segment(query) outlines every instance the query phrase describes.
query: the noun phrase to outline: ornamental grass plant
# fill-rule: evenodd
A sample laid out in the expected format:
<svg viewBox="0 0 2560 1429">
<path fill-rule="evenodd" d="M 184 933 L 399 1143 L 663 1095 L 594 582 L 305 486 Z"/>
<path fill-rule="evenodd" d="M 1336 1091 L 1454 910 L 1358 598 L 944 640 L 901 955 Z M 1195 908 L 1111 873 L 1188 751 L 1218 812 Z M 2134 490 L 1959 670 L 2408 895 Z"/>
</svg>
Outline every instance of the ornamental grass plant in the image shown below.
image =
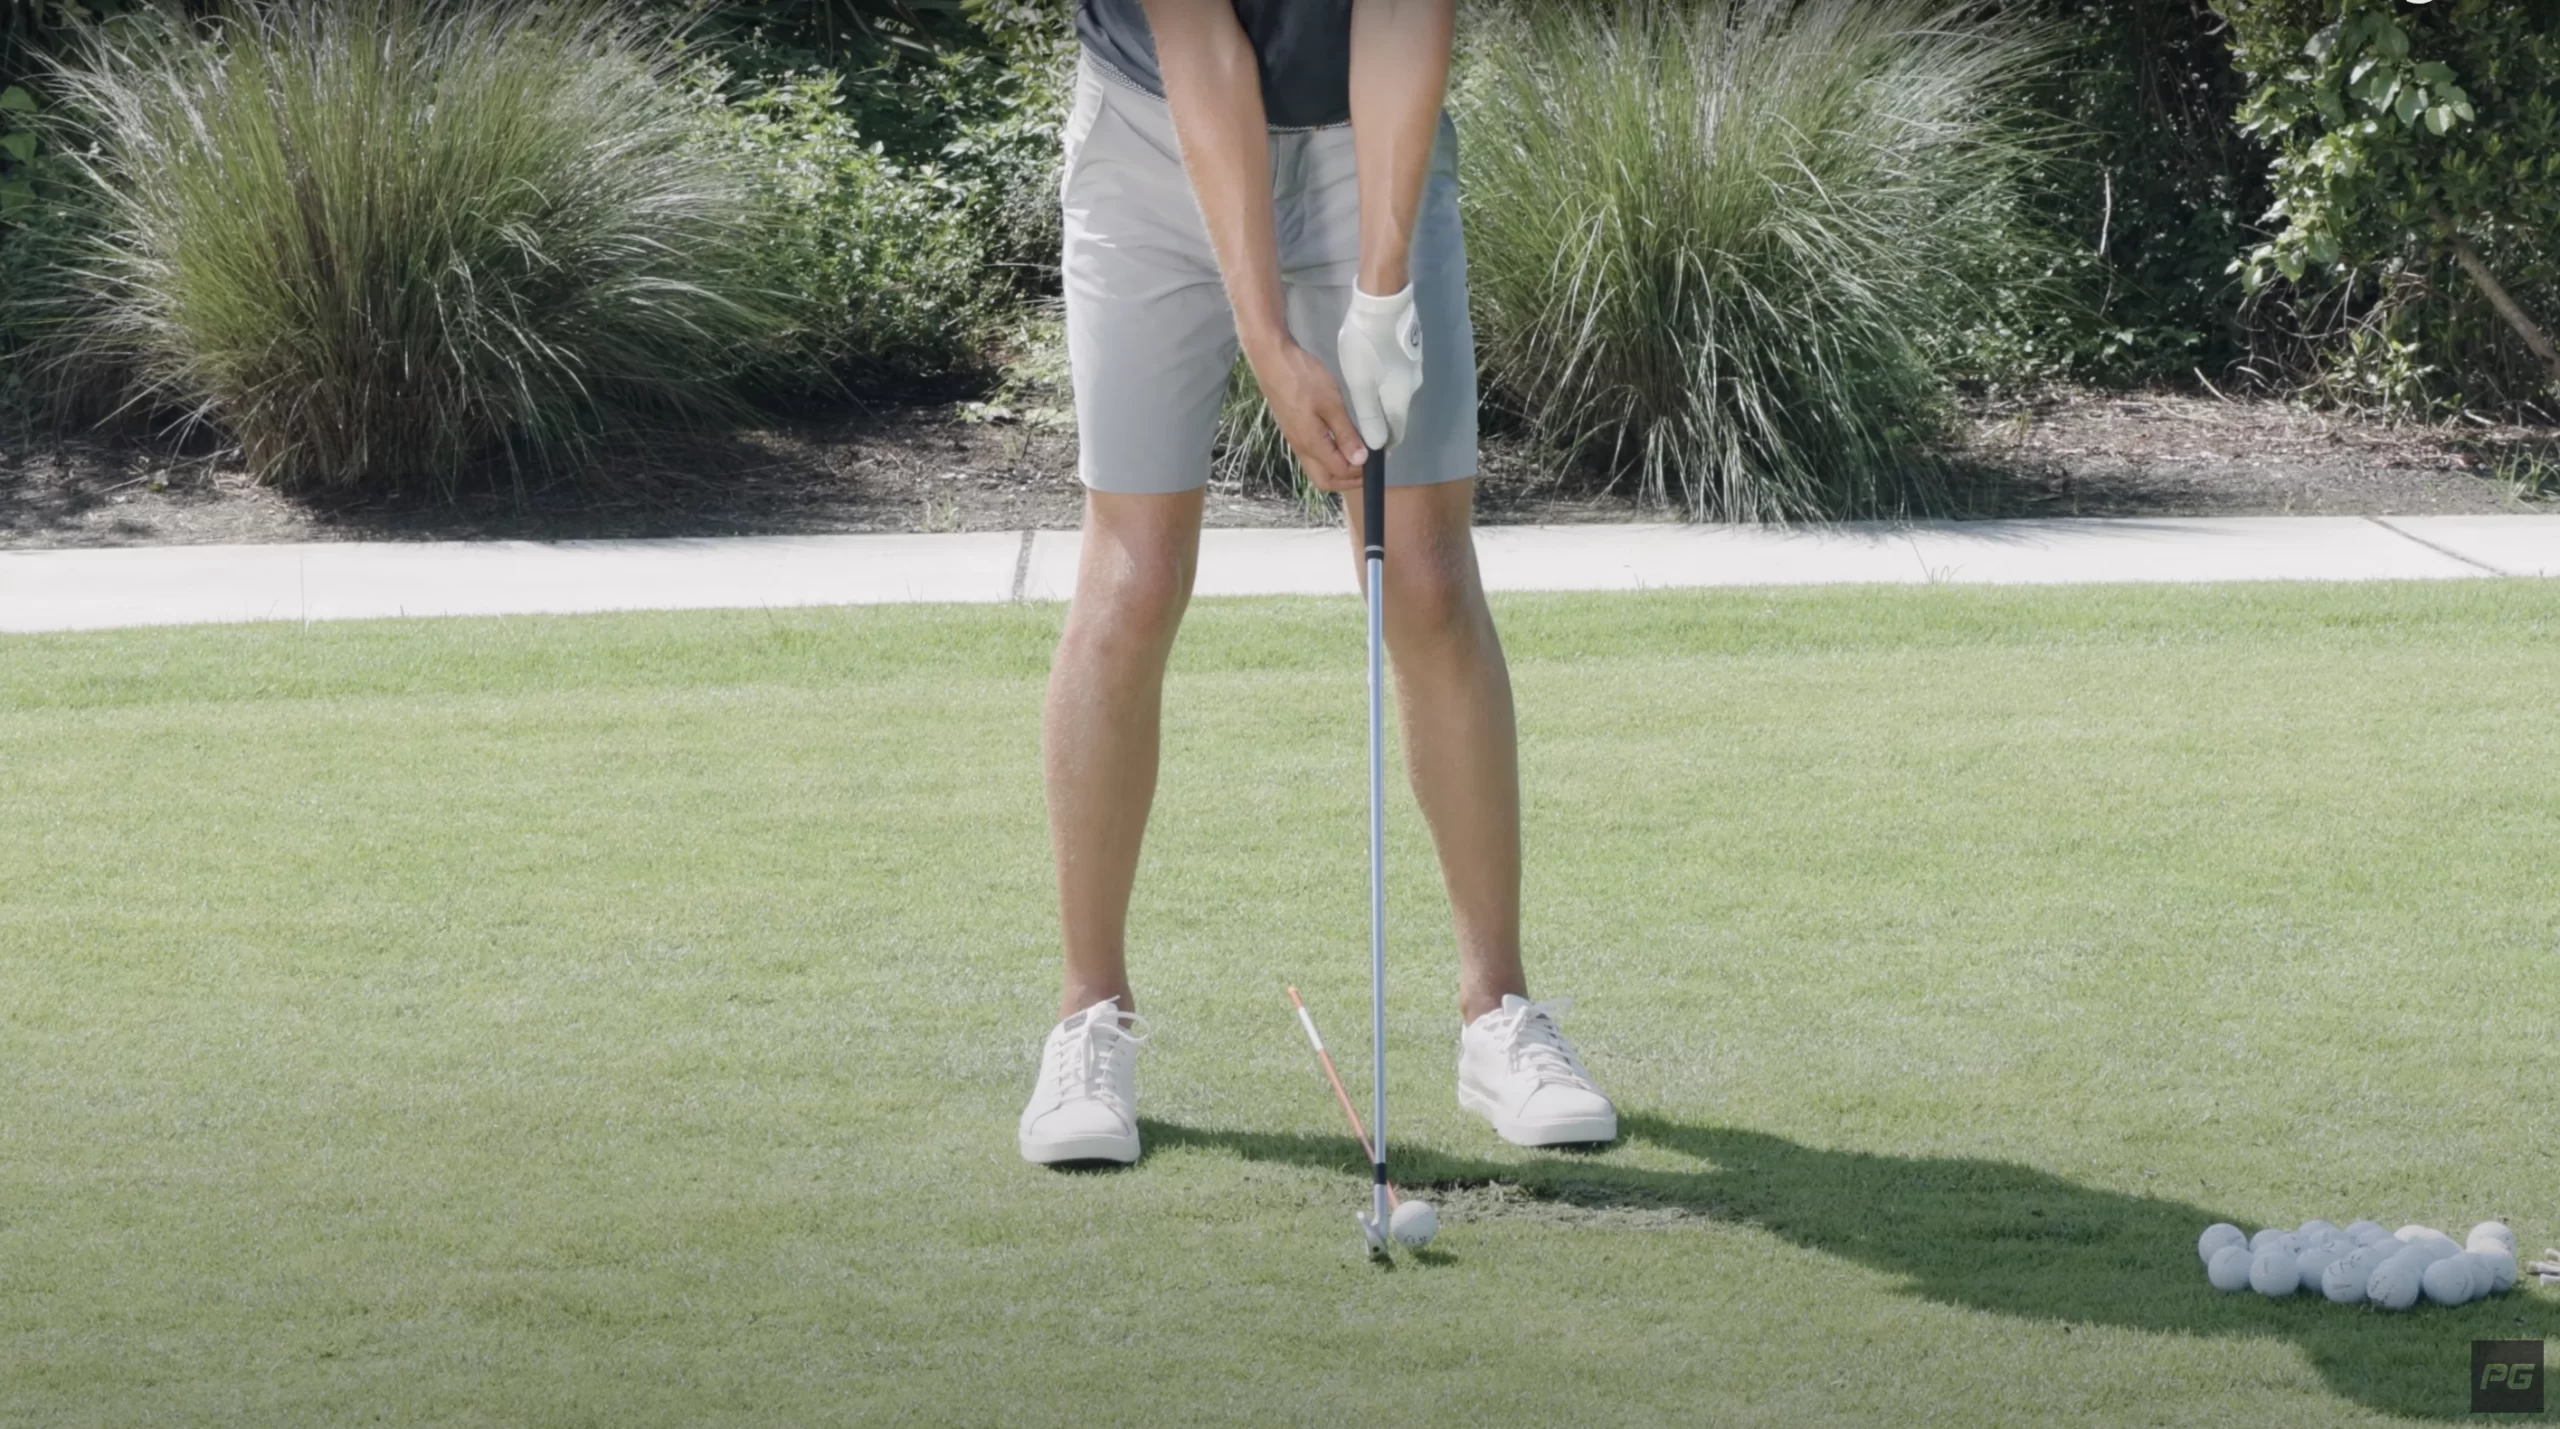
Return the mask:
<svg viewBox="0 0 2560 1429">
<path fill-rule="evenodd" d="M 1967 319 L 1985 257 L 2034 244 L 2014 192 L 2048 151 L 2017 99 L 2051 52 L 2050 31 L 1978 5 L 1929 0 L 1607 0 L 1573 5 L 1491 4 L 1476 10 L 1456 77 L 1475 317 L 1487 394 L 1530 430 L 1649 499 L 1700 519 L 1781 520 L 1909 513 L 1941 505 L 1946 485 L 1930 444 L 1946 422 L 1947 391 L 1923 344 Z"/>
<path fill-rule="evenodd" d="M 293 3 L 246 3 L 208 26 L 132 23 L 108 27 L 58 69 L 54 88 L 89 133 L 75 162 L 97 220 L 74 260 L 78 308 L 56 362 L 69 371 L 125 373 L 125 402 L 214 424 L 236 442 L 251 470 L 279 486 L 320 491 L 450 484 L 471 462 L 496 452 L 545 464 L 641 422 L 737 410 L 731 377 L 788 323 L 787 303 L 761 290 L 750 252 L 753 190 L 733 153 L 708 140 L 700 109 L 680 81 L 683 55 L 676 24 L 606 0 L 315 0 Z"/>
</svg>

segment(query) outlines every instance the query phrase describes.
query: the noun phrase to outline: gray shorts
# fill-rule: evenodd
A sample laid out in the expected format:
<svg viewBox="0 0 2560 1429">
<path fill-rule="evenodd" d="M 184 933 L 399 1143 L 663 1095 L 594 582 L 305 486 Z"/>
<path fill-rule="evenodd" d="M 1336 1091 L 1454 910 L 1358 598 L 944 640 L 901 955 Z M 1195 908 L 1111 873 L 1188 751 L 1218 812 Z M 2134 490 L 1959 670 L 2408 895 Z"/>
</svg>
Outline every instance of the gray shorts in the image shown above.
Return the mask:
<svg viewBox="0 0 2560 1429">
<path fill-rule="evenodd" d="M 1207 480 L 1219 414 L 1239 348 L 1232 313 L 1165 103 L 1086 55 L 1081 61 L 1064 143 L 1062 188 L 1066 322 L 1083 480 L 1092 490 L 1167 495 L 1201 488 Z M 1443 114 L 1413 243 L 1411 269 L 1424 336 L 1425 383 L 1413 400 L 1405 438 L 1387 458 L 1390 485 L 1424 485 L 1468 478 L 1477 472 L 1477 384 L 1458 203 L 1456 129 Z M 1351 128 L 1340 126 L 1270 132 L 1276 225 L 1289 329 L 1339 380 L 1337 334 L 1349 305 L 1359 261 L 1359 203 Z"/>
</svg>

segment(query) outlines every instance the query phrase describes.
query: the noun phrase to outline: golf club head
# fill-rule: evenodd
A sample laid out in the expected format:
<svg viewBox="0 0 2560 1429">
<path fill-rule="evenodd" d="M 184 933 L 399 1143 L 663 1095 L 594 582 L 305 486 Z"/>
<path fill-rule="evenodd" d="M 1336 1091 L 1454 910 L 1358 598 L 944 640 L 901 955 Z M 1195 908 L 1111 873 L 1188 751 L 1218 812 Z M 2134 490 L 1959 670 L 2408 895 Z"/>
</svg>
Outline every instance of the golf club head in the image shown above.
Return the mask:
<svg viewBox="0 0 2560 1429">
<path fill-rule="evenodd" d="M 1366 1213 L 1355 1213 L 1355 1218 L 1361 1226 L 1368 1255 L 1377 1258 L 1388 1258 L 1390 1254 L 1390 1241 L 1385 1226 Z"/>
</svg>

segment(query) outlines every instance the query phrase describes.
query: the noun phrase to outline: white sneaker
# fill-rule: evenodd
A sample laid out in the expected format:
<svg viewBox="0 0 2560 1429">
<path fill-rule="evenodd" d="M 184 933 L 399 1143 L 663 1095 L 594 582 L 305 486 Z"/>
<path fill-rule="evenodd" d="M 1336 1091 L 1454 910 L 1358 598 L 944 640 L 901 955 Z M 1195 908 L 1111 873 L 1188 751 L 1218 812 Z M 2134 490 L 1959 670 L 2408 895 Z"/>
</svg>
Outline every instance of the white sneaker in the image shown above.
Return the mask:
<svg viewBox="0 0 2560 1429">
<path fill-rule="evenodd" d="M 1135 1162 L 1141 1153 L 1135 1113 L 1134 1065 L 1137 1051 L 1146 1044 L 1143 1018 L 1121 1011 L 1112 997 L 1063 1019 L 1046 1037 L 1039 1080 L 1018 1125 L 1018 1143 L 1023 1158 L 1037 1164 L 1089 1161 Z"/>
<path fill-rule="evenodd" d="M 1541 1003 L 1506 994 L 1499 1009 L 1480 1016 L 1462 1030 L 1458 1072 L 1458 1098 L 1462 1107 L 1486 1118 L 1504 1139 L 1522 1147 L 1607 1142 L 1617 1138 L 1615 1106 L 1597 1088 L 1556 1026 L 1555 1015 L 1569 1008 L 1569 1002 Z"/>
</svg>

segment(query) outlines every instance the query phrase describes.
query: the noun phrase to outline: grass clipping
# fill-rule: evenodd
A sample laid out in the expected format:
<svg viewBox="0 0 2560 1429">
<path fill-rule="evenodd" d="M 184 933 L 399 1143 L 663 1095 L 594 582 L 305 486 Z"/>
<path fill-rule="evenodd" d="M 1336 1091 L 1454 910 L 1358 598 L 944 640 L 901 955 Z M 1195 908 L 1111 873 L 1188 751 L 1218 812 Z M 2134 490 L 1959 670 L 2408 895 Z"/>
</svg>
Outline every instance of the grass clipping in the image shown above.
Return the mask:
<svg viewBox="0 0 2560 1429">
<path fill-rule="evenodd" d="M 754 209 L 736 167 L 706 142 L 676 80 L 681 54 L 671 29 L 599 0 L 539 5 L 491 0 L 329 0 L 241 7 L 207 31 L 146 20 L 110 28 L 59 76 L 66 101 L 92 131 L 81 174 L 100 213 L 77 264 L 81 309 L 65 366 L 130 372 L 130 402 L 182 410 L 225 429 L 262 479 L 306 489 L 442 484 L 494 444 L 545 460 L 634 415 L 725 407 L 723 372 L 780 321 L 755 294 L 739 247 Z"/>
<path fill-rule="evenodd" d="M 1944 486 L 1928 447 L 1945 422 L 1947 392 L 1919 346 L 1923 336 L 1961 321 L 1972 300 L 1963 276 L 1994 246 L 2018 243 L 2009 195 L 2041 150 L 2014 101 L 2051 49 L 2044 30 L 1931 0 L 1623 0 L 1593 5 L 1495 7 L 1478 16 L 1453 95 L 1467 128 L 1464 165 L 1474 301 L 1486 386 L 1536 433 L 1699 519 L 1768 520 L 1894 514 L 1935 506 Z"/>
</svg>

